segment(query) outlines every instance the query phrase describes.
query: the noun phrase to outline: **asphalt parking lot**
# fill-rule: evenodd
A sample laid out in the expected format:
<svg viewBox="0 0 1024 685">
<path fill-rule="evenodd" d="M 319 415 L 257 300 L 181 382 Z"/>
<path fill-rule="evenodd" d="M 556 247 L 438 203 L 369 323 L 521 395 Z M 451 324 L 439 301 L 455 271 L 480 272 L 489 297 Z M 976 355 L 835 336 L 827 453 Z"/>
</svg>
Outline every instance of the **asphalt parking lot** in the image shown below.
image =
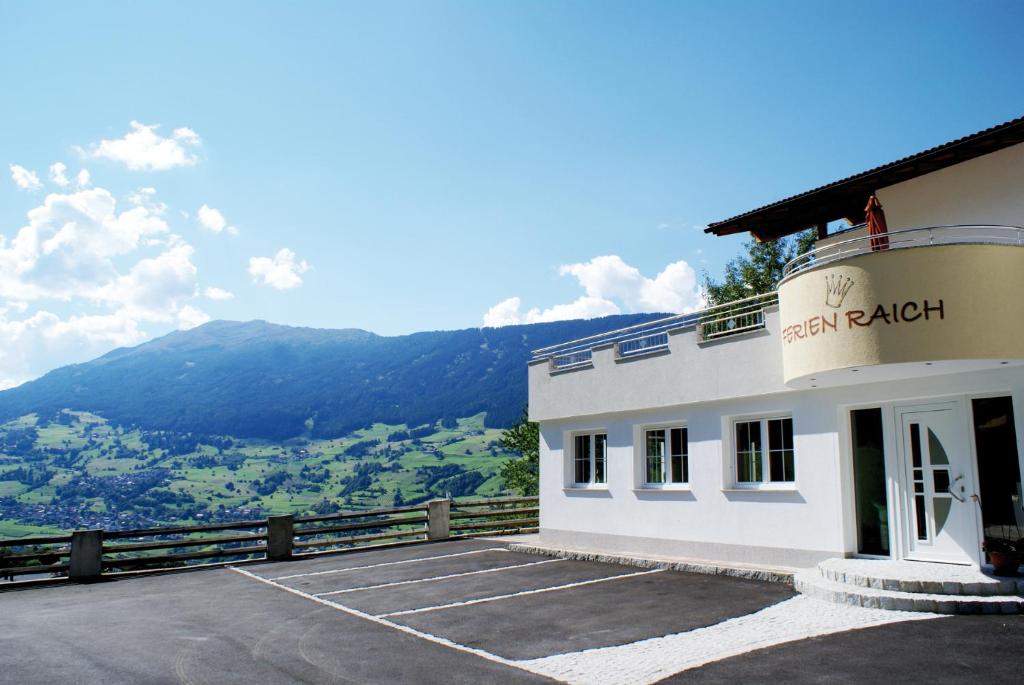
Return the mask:
<svg viewBox="0 0 1024 685">
<path fill-rule="evenodd" d="M 1003 665 L 1020 667 L 1024 644 L 1024 622 L 1016 617 L 971 617 L 916 620 L 890 612 L 840 609 L 795 595 L 788 586 L 720 577 L 552 558 L 510 551 L 498 540 L 465 540 L 364 551 L 292 561 L 138 577 L 110 582 L 0 592 L 0 611 L 6 626 L 0 633 L 0 682 L 130 683 L 527 682 L 653 682 L 675 674 L 673 682 L 779 678 L 799 682 L 852 682 L 869 673 L 909 682 L 1003 673 Z M 901 658 L 874 657 L 887 649 Z M 975 636 L 962 642 L 956 636 L 965 630 Z"/>
<path fill-rule="evenodd" d="M 247 568 L 247 572 L 298 592 L 333 602 L 350 609 L 514 661 L 626 643 L 706 626 L 749 613 L 792 596 L 792 590 L 784 586 L 721 577 L 640 569 L 601 563 L 565 560 L 507 551 L 503 545 L 487 541 L 466 541 L 315 561 L 279 574 L 280 565 L 264 565 Z M 719 597 L 721 601 L 707 602 L 709 596 Z"/>
</svg>

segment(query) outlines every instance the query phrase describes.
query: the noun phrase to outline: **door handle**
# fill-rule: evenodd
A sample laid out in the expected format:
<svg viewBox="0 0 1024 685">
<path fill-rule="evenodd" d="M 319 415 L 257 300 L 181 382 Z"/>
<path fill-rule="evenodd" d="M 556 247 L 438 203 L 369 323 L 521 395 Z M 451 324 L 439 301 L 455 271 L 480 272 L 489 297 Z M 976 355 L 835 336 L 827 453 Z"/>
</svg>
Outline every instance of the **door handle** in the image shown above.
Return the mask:
<svg viewBox="0 0 1024 685">
<path fill-rule="evenodd" d="M 962 497 L 955 492 L 955 487 L 960 480 L 964 479 L 962 475 L 955 478 L 950 484 L 947 489 L 947 493 L 954 499 L 962 503 L 967 500 L 963 497 Z M 964 490 L 963 486 L 959 486 L 962 493 Z"/>
</svg>

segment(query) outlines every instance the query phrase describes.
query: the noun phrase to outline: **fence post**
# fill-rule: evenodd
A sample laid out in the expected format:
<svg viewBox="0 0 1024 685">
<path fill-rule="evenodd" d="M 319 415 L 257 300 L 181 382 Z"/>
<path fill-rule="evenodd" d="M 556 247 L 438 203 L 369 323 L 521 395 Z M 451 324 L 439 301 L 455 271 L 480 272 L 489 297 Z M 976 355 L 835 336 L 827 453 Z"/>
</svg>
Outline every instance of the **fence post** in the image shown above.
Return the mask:
<svg viewBox="0 0 1024 685">
<path fill-rule="evenodd" d="M 71 539 L 69 570 L 69 578 L 75 580 L 85 580 L 94 579 L 102 574 L 102 551 L 103 529 L 95 530 L 79 530 L 73 531 Z"/>
<path fill-rule="evenodd" d="M 294 516 L 290 515 L 268 516 L 267 535 L 267 560 L 279 561 L 291 559 L 294 542 Z"/>
<path fill-rule="evenodd" d="M 428 523 L 427 540 L 440 540 L 450 538 L 450 500 L 444 499 L 428 501 Z"/>
</svg>

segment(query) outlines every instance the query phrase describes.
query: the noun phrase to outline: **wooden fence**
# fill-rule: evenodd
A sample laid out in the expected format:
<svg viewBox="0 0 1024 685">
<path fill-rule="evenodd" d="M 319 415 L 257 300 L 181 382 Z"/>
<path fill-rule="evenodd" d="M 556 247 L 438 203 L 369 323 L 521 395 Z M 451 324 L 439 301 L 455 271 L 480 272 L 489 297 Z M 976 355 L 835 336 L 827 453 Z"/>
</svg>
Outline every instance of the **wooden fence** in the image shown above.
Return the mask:
<svg viewBox="0 0 1024 685">
<path fill-rule="evenodd" d="M 538 498 L 532 497 L 463 500 L 436 500 L 418 505 L 310 516 L 281 515 L 257 520 L 119 531 L 81 530 L 65 535 L 0 540 L 0 579 L 46 575 L 84 579 L 132 571 L 181 567 L 200 562 L 231 562 L 262 559 L 280 561 L 398 542 L 421 542 L 494 535 L 536 532 L 538 524 Z"/>
</svg>

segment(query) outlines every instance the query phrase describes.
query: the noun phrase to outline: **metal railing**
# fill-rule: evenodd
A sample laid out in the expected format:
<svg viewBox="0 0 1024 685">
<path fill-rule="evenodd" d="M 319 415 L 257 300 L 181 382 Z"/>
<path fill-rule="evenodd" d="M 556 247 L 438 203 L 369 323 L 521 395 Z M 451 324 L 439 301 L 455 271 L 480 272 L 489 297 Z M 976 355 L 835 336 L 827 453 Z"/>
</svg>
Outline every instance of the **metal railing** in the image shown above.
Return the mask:
<svg viewBox="0 0 1024 685">
<path fill-rule="evenodd" d="M 854 238 L 823 245 L 798 256 L 785 265 L 783 279 L 807 269 L 860 255 L 906 248 L 956 244 L 991 244 L 1017 246 L 1024 246 L 1024 227 L 993 225 L 943 225 L 897 230 L 880 236 L 864 235 Z"/>
<path fill-rule="evenodd" d="M 618 357 L 623 358 L 634 356 L 640 356 L 669 348 L 668 347 L 669 340 L 667 332 L 659 332 L 625 340 L 616 344 L 616 353 Z"/>
<path fill-rule="evenodd" d="M 751 301 L 740 301 L 724 305 L 713 311 L 708 311 L 700 320 L 698 324 L 698 337 L 701 342 L 705 342 L 765 328 L 765 320 L 764 311 L 767 306 L 777 304 L 777 294 L 773 293 Z"/>
<path fill-rule="evenodd" d="M 81 530 L 66 535 L 0 539 L 0 580 L 27 576 L 46 576 L 91 579 L 104 575 L 143 570 L 183 567 L 198 561 L 222 563 L 249 560 L 283 560 L 303 558 L 312 554 L 358 549 L 382 544 L 423 542 L 443 539 L 537 532 L 538 497 L 509 497 L 465 500 L 435 500 L 418 505 L 309 516 L 272 516 L 262 520 L 115 531 Z"/>
<path fill-rule="evenodd" d="M 588 349 L 560 355 L 553 356 L 550 361 L 552 370 L 565 370 L 587 366 L 592 363 L 592 351 Z"/>
<path fill-rule="evenodd" d="M 764 328 L 764 310 L 778 302 L 777 292 L 773 292 L 738 300 L 691 313 L 676 315 L 535 350 L 531 353 L 533 362 L 548 359 L 553 371 L 592 365 L 592 352 L 595 348 L 614 344 L 619 357 L 637 356 L 662 349 L 668 349 L 668 332 L 696 327 L 699 343 Z M 578 363 L 569 363 L 571 359 L 586 360 Z"/>
</svg>

